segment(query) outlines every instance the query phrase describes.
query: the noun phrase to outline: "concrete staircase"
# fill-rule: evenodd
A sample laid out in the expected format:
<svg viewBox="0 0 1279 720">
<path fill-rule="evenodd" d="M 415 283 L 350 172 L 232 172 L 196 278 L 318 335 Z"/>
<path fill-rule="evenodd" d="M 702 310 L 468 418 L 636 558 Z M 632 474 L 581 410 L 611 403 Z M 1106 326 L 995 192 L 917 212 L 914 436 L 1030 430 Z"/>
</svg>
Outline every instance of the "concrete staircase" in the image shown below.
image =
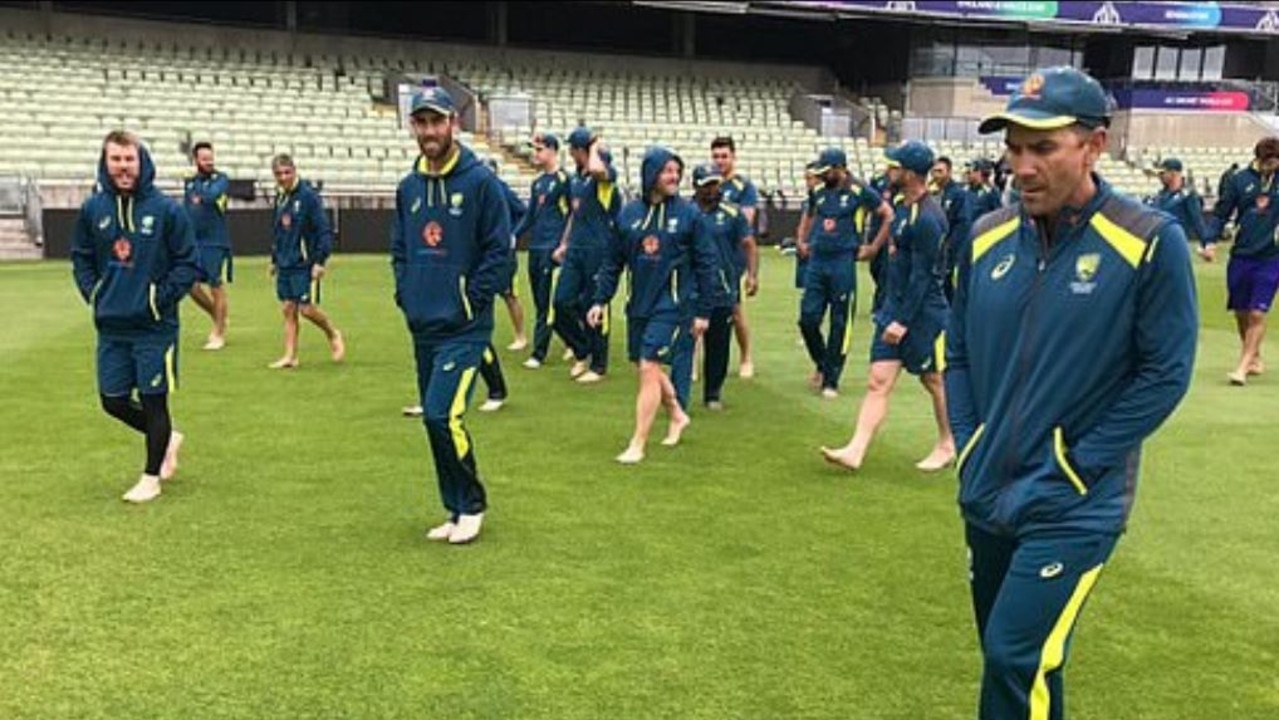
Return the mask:
<svg viewBox="0 0 1279 720">
<path fill-rule="evenodd" d="M 22 217 L 6 216 L 0 216 L 0 261 L 21 260 L 38 260 L 43 258 L 43 248 L 35 243 L 26 230 L 26 223 Z"/>
</svg>

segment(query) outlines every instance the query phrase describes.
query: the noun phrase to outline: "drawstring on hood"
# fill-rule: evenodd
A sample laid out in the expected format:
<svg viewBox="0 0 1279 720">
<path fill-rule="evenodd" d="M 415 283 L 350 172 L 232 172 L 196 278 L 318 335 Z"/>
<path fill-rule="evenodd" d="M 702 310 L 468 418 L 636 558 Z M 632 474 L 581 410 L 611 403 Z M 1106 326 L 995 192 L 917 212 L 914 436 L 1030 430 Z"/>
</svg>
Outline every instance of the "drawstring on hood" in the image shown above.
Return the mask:
<svg viewBox="0 0 1279 720">
<path fill-rule="evenodd" d="M 428 160 L 425 155 L 420 155 L 415 162 L 413 171 L 424 180 L 426 205 L 432 207 L 437 205 L 436 198 L 438 194 L 438 206 L 448 205 L 447 177 L 464 170 L 480 162 L 470 149 L 454 141 L 450 158 L 444 164 L 438 172 L 430 170 Z"/>
</svg>

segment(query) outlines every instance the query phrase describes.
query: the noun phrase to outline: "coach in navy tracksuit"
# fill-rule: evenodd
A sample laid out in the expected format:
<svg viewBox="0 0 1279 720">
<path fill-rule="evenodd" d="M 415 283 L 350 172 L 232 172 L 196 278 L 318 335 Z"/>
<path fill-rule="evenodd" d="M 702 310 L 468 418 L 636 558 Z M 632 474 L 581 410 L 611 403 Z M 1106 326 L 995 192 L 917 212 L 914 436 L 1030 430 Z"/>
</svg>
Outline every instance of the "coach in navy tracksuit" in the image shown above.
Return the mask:
<svg viewBox="0 0 1279 720">
<path fill-rule="evenodd" d="M 551 318 L 551 301 L 556 268 L 552 255 L 563 237 L 570 210 L 569 175 L 558 164 L 559 139 L 555 135 L 541 134 L 533 139 L 534 164 L 543 172 L 532 183 L 529 208 L 513 232 L 517 238 L 530 233 L 528 245 L 528 277 L 536 311 L 532 353 L 523 366 L 532 369 L 539 368 L 546 360 L 552 335 Z"/>
<path fill-rule="evenodd" d="M 414 342 L 420 398 L 443 503 L 448 515 L 444 522 L 428 531 L 428 538 L 457 544 L 469 542 L 478 537 L 487 505 L 486 491 L 480 481 L 471 438 L 462 421 L 483 355 L 493 332 L 493 300 L 499 289 L 511 233 L 509 210 L 497 178 L 464 146 L 454 139 L 458 126 L 454 100 L 442 88 L 430 88 L 417 93 L 411 101 L 411 125 L 422 153 L 411 172 L 398 185 L 391 246 L 396 302 L 403 312 Z"/>
<path fill-rule="evenodd" d="M 160 480 L 173 477 L 182 434 L 174 432 L 167 402 L 168 393 L 176 389 L 179 324 L 178 304 L 193 286 L 199 272 L 191 222 L 181 207 L 154 187 L 155 168 L 147 150 L 131 132 L 112 132 L 106 137 L 99 163 L 97 191 L 82 205 L 73 232 L 71 252 L 74 279 L 81 296 L 91 305 L 98 336 L 96 365 L 99 390 L 104 411 L 146 436 L 146 463 L 140 480 L 123 498 L 128 502 L 145 503 L 161 494 Z"/>
<path fill-rule="evenodd" d="M 623 465 L 642 462 L 649 433 L 659 406 L 666 406 L 671 422 L 662 445 L 676 445 L 690 420 L 678 401 L 672 381 L 660 368 L 664 363 L 675 367 L 678 358 L 685 358 L 692 353 L 693 338 L 705 331 L 711 310 L 723 294 L 715 275 L 718 263 L 700 210 L 677 195 L 684 166 L 680 158 L 661 146 L 645 153 L 641 166 L 641 196 L 627 204 L 618 217 L 619 234 L 597 275 L 594 302 L 586 318 L 591 325 L 602 323 L 606 307 L 616 292 L 623 270 L 630 271 L 630 293 L 626 308 L 628 327 L 628 355 L 638 366 L 640 383 L 637 395 L 635 431 L 626 450 L 615 459 Z"/>
<path fill-rule="evenodd" d="M 1033 73 L 1010 99 L 1005 111 L 981 123 L 981 132 L 1005 131 L 1008 160 L 1023 192 L 1019 204 L 984 216 L 974 229 L 969 252 L 960 259 L 957 290 L 948 331 L 946 393 L 954 436 L 962 448 L 958 460 L 959 496 L 971 558 L 971 591 L 984 660 L 980 707 L 981 719 L 1064 718 L 1062 673 L 1076 620 L 1124 528 L 1133 500 L 1143 441 L 1168 417 L 1189 387 L 1196 344 L 1197 306 L 1187 238 L 1177 222 L 1118 193 L 1091 170 L 1106 149 L 1110 107 L 1099 83 L 1075 69 L 1061 66 Z"/>
</svg>

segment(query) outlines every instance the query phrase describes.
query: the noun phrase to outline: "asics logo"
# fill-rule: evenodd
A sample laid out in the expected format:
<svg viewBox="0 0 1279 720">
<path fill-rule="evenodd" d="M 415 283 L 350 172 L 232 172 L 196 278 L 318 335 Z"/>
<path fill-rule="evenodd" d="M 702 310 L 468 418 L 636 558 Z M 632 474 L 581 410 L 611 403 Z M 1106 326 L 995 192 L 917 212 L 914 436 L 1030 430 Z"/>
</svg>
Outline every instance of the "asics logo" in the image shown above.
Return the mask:
<svg viewBox="0 0 1279 720">
<path fill-rule="evenodd" d="M 1039 576 L 1044 579 L 1050 579 L 1059 576 L 1064 570 L 1064 565 L 1060 562 L 1055 562 L 1041 568 L 1039 572 Z"/>
</svg>

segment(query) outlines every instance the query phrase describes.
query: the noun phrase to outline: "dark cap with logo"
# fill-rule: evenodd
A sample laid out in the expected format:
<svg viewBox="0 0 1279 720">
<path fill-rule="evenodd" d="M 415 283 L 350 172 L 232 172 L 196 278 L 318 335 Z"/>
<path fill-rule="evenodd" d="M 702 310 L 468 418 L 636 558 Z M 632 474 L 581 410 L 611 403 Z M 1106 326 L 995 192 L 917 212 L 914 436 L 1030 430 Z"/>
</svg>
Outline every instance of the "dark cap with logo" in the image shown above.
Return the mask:
<svg viewBox="0 0 1279 720">
<path fill-rule="evenodd" d="M 694 167 L 692 174 L 692 181 L 695 186 L 700 187 L 713 183 L 721 182 L 723 178 L 719 171 L 712 165 L 708 163 L 703 163 Z"/>
<path fill-rule="evenodd" d="M 931 148 L 919 140 L 909 140 L 896 147 L 888 149 L 885 153 L 888 159 L 897 163 L 904 169 L 914 172 L 919 175 L 928 175 L 932 168 L 935 161 L 935 155 Z"/>
<path fill-rule="evenodd" d="M 1062 128 L 1077 124 L 1093 128 L 1109 125 L 1112 105 L 1107 93 L 1095 79 L 1077 69 L 1065 65 L 1038 70 L 1028 76 L 1011 96 L 1004 110 L 983 120 L 978 129 L 983 134 L 997 132 L 1011 125 L 1017 125 L 1032 129 L 1047 130 Z"/>
<path fill-rule="evenodd" d="M 424 111 L 432 111 L 444 115 L 449 115 L 456 112 L 455 104 L 450 94 L 444 88 L 436 86 L 423 89 L 412 96 L 410 107 L 410 114 L 414 115 Z"/>
<path fill-rule="evenodd" d="M 531 143 L 535 147 L 545 147 L 554 150 L 559 150 L 560 146 L 560 141 L 556 135 L 548 133 L 541 133 L 534 136 Z"/>
</svg>

